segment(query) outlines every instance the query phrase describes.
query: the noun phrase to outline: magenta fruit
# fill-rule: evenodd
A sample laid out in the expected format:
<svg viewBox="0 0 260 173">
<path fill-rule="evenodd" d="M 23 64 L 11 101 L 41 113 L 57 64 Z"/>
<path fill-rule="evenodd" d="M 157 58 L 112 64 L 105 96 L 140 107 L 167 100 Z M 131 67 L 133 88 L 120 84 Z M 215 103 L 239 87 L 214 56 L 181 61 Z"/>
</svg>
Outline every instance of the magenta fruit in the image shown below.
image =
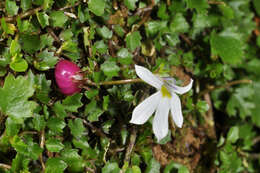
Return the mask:
<svg viewBox="0 0 260 173">
<path fill-rule="evenodd" d="M 66 95 L 72 95 L 81 91 L 81 88 L 79 88 L 79 81 L 84 78 L 83 77 L 82 74 L 78 73 L 80 72 L 80 68 L 75 64 L 74 63 L 67 60 L 61 60 L 56 64 L 55 71 L 55 76 L 56 82 L 62 93 Z"/>
</svg>

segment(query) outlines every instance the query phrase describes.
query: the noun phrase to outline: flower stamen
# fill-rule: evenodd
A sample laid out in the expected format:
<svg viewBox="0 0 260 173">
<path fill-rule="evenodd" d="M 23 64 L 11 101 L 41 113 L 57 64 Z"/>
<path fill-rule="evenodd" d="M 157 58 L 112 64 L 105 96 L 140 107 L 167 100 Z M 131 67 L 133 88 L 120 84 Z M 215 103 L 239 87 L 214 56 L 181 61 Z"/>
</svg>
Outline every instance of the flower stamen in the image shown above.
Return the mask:
<svg viewBox="0 0 260 173">
<path fill-rule="evenodd" d="M 171 95 L 167 88 L 163 85 L 161 88 L 161 92 L 163 97 L 166 97 L 171 98 Z"/>
</svg>

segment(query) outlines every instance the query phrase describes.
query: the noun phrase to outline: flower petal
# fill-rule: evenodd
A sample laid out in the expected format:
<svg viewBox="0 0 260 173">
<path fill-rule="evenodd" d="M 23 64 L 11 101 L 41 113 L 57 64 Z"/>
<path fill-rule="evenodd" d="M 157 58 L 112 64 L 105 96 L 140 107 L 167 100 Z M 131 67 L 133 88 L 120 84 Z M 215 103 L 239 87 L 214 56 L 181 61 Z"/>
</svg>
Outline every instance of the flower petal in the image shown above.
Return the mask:
<svg viewBox="0 0 260 173">
<path fill-rule="evenodd" d="M 159 91 L 147 98 L 137 106 L 134 110 L 132 114 L 132 118 L 130 122 L 130 123 L 137 124 L 144 124 L 155 111 L 155 110 L 157 107 L 158 106 L 161 95 L 161 94 Z"/>
<path fill-rule="evenodd" d="M 158 89 L 160 89 L 163 84 L 163 81 L 159 79 L 160 78 L 156 76 L 151 72 L 147 69 L 141 66 L 135 65 L 136 74 L 144 81 L 149 84 Z"/>
<path fill-rule="evenodd" d="M 191 79 L 190 83 L 184 87 L 180 87 L 174 84 L 172 84 L 172 88 L 171 86 L 173 92 L 180 94 L 183 94 L 189 91 L 192 87 L 193 83 L 193 79 Z"/>
<path fill-rule="evenodd" d="M 167 98 L 161 98 L 156 111 L 155 116 L 153 120 L 153 131 L 158 141 L 159 141 L 167 135 L 168 131 L 168 116 L 170 107 L 169 106 L 169 99 Z"/>
<path fill-rule="evenodd" d="M 172 93 L 172 97 L 170 101 L 171 113 L 171 117 L 172 115 L 173 120 L 178 127 L 181 128 L 183 123 L 183 117 L 182 113 L 181 104 L 179 97 L 179 96 L 174 93 Z"/>
</svg>

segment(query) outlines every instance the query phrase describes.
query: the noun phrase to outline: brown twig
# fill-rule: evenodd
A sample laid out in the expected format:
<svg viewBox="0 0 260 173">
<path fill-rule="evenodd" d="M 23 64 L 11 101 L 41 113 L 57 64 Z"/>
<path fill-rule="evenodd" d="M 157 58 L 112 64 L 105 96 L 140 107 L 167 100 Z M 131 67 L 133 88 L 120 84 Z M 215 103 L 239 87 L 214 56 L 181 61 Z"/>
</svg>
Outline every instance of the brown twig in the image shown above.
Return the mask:
<svg viewBox="0 0 260 173">
<path fill-rule="evenodd" d="M 124 162 L 125 162 L 129 163 L 131 154 L 134 147 L 137 135 L 137 131 L 136 131 L 135 127 L 133 127 L 130 137 L 129 143 L 126 151 Z"/>
<path fill-rule="evenodd" d="M 0 168 L 9 169 L 11 169 L 11 166 L 6 164 L 0 163 Z"/>
<path fill-rule="evenodd" d="M 36 131 L 24 131 L 20 133 L 19 136 L 23 136 L 29 134 L 30 134 L 34 135 L 39 133 Z"/>
<path fill-rule="evenodd" d="M 152 10 L 155 5 L 155 1 L 153 0 L 151 0 L 151 4 L 149 6 L 142 8 L 137 9 L 137 13 L 136 11 L 135 15 L 140 16 L 141 14 Z"/>
<path fill-rule="evenodd" d="M 213 5 L 226 5 L 226 3 L 222 1 L 208 1 L 208 4 Z"/>
<path fill-rule="evenodd" d="M 20 18 L 21 19 L 31 16 L 35 14 L 39 11 L 43 10 L 44 8 L 45 7 L 41 6 L 40 7 L 29 10 L 23 13 L 19 14 L 15 16 L 9 17 L 5 17 L 5 21 L 7 22 L 11 22 L 15 21 L 19 16 Z M 81 1 L 78 2 L 73 5 L 70 5 L 63 7 L 59 9 L 61 11 L 74 7 L 78 6 L 81 2 Z"/>
<path fill-rule="evenodd" d="M 250 156 L 249 157 L 252 159 L 259 159 L 260 157 L 260 153 L 252 153 L 248 155 Z"/>
<path fill-rule="evenodd" d="M 43 129 L 40 134 L 40 147 L 43 148 L 44 148 L 45 142 L 45 130 Z M 42 154 L 40 154 L 39 159 L 42 167 L 43 173 L 45 171 L 45 167 L 46 168 L 44 163 Z"/>
<path fill-rule="evenodd" d="M 215 123 L 214 122 L 213 106 L 211 100 L 210 94 L 209 93 L 205 93 L 204 98 L 207 103 L 209 107 L 208 111 L 204 115 L 204 117 L 207 123 L 204 123 L 205 128 L 207 131 L 208 136 L 212 139 L 216 139 Z"/>
<path fill-rule="evenodd" d="M 47 29 L 48 32 L 53 38 L 57 43 L 61 44 L 61 41 L 58 36 L 57 37 L 53 30 L 49 27 Z"/>
<path fill-rule="evenodd" d="M 220 88 L 226 88 L 230 87 L 234 85 L 241 84 L 251 84 L 252 82 L 252 80 L 246 79 L 241 79 L 243 80 L 238 80 L 229 82 L 223 85 L 215 86 L 207 86 L 209 87 L 199 93 L 199 97 L 200 97 L 206 94 L 207 93 L 208 93 Z"/>
<path fill-rule="evenodd" d="M 35 14 L 39 11 L 40 11 L 45 7 L 41 6 L 40 7 L 26 11 L 26 12 L 19 14 L 15 16 L 9 17 L 5 17 L 5 21 L 7 22 L 11 22 L 15 21 L 18 17 L 21 19 L 28 17 Z"/>
<path fill-rule="evenodd" d="M 190 46 L 192 46 L 192 43 L 187 36 L 183 34 L 179 34 L 180 37 Z"/>
<path fill-rule="evenodd" d="M 254 145 L 260 142 L 260 136 L 258 136 L 254 138 L 252 142 L 253 144 Z"/>
<path fill-rule="evenodd" d="M 81 4 L 81 1 L 79 1 L 73 5 L 69 5 L 61 8 L 57 10 L 62 11 L 63 11 L 67 9 L 75 7 Z"/>
<path fill-rule="evenodd" d="M 91 168 L 87 167 L 85 168 L 87 172 L 95 173 L 95 170 Z"/>
</svg>

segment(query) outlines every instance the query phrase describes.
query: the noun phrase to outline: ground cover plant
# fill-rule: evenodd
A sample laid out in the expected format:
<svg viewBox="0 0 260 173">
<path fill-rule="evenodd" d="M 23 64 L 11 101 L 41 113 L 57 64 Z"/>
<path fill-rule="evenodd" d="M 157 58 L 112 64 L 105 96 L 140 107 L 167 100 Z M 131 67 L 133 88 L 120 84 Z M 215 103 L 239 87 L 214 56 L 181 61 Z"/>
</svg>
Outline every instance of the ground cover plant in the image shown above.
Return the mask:
<svg viewBox="0 0 260 173">
<path fill-rule="evenodd" d="M 0 172 L 15 173 L 36 173 L 40 172 L 53 173 L 69 172 L 136 173 L 155 173 L 160 172 L 197 173 L 252 173 L 260 171 L 260 108 L 260 61 L 259 57 L 260 47 L 260 0 L 254 0 L 42 0 L 0 0 L 0 160 Z M 158 114 L 160 108 L 156 104 L 146 105 L 145 118 L 135 116 L 144 113 L 137 107 L 148 98 L 174 99 L 175 107 L 165 106 L 170 116 L 150 116 L 146 112 Z M 137 69 L 145 68 L 152 72 L 148 81 Z M 191 86 L 181 93 L 178 87 Z M 153 97 L 158 88 L 161 97 Z M 151 78 L 159 81 L 154 84 Z M 162 79 L 163 83 L 158 85 Z"/>
</svg>

